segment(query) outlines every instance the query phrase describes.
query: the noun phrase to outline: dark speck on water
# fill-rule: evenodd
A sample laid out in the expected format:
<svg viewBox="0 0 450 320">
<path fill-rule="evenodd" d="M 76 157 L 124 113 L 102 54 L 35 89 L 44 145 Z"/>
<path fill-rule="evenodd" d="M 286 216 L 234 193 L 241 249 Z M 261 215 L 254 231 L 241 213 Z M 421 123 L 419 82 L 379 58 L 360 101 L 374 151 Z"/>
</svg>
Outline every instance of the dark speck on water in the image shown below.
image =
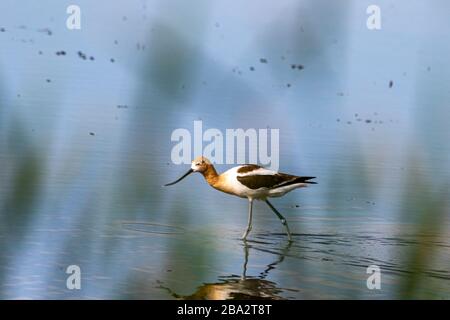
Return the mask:
<svg viewBox="0 0 450 320">
<path fill-rule="evenodd" d="M 38 54 L 41 55 L 44 53 L 42 51 L 38 51 Z"/>
<path fill-rule="evenodd" d="M 86 56 L 83 52 L 79 51 L 78 50 L 78 55 L 81 59 L 86 60 L 87 57 Z"/>
<path fill-rule="evenodd" d="M 88 133 L 92 136 L 95 136 L 95 133 L 93 132 Z"/>
<path fill-rule="evenodd" d="M 389 83 L 389 88 L 392 88 L 393 87 L 393 83 L 392 79 Z"/>
<path fill-rule="evenodd" d="M 248 69 L 250 69 L 250 71 L 254 71 L 256 69 L 252 66 Z"/>
<path fill-rule="evenodd" d="M 94 61 L 96 59 L 92 56 L 91 55 L 89 59 L 92 61 Z"/>
<path fill-rule="evenodd" d="M 365 122 L 367 123 L 371 123 L 373 121 L 369 119 L 366 119 Z"/>
<path fill-rule="evenodd" d="M 111 58 L 110 61 L 112 63 L 116 62 L 115 61 L 115 59 Z"/>
<path fill-rule="evenodd" d="M 50 29 L 46 28 L 42 29 L 39 29 L 38 32 L 46 33 L 49 37 L 50 36 L 52 35 L 52 31 Z"/>
<path fill-rule="evenodd" d="M 126 105 L 117 105 L 117 108 L 120 109 L 126 109 L 129 107 Z"/>
<path fill-rule="evenodd" d="M 51 82 L 51 79 L 46 79 L 46 82 L 49 83 Z"/>
<path fill-rule="evenodd" d="M 6 31 L 5 28 L 1 27 L 3 28 L 0 28 L 0 32 L 5 32 Z"/>
<path fill-rule="evenodd" d="M 289 82 L 287 85 L 288 88 L 292 86 L 291 85 Z"/>
<path fill-rule="evenodd" d="M 260 58 L 260 62 L 263 63 L 267 63 L 268 62 L 267 59 L 263 58 Z"/>
<path fill-rule="evenodd" d="M 58 56 L 62 55 L 66 55 L 66 52 L 62 50 L 63 51 L 57 51 L 56 54 Z"/>
<path fill-rule="evenodd" d="M 139 50 L 137 51 L 141 50 L 145 50 L 145 45 L 142 45 L 142 44 L 138 42 L 136 45 L 136 50 Z"/>
</svg>

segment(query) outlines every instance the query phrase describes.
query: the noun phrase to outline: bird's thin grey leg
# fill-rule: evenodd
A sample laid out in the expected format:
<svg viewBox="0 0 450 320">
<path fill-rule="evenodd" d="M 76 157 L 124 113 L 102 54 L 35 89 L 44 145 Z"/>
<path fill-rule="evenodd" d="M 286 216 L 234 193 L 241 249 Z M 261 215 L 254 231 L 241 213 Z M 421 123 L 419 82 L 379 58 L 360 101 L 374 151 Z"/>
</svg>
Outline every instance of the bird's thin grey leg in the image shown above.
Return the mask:
<svg viewBox="0 0 450 320">
<path fill-rule="evenodd" d="M 244 240 L 246 240 L 247 237 L 252 228 L 252 209 L 253 199 L 249 199 L 249 203 L 248 220 L 248 224 L 246 230 L 243 235 L 242 238 Z"/>
<path fill-rule="evenodd" d="M 248 262 L 249 250 L 249 245 L 248 245 L 246 240 L 244 240 L 244 257 L 243 272 L 241 278 L 241 280 L 245 280 L 246 278 L 247 266 Z"/>
<path fill-rule="evenodd" d="M 290 241 L 292 241 L 292 239 L 290 231 L 286 220 L 282 214 L 278 212 L 276 208 L 267 200 L 264 201 L 267 203 L 267 204 L 277 216 L 281 221 L 281 222 L 285 227 L 286 228 L 289 240 Z"/>
</svg>

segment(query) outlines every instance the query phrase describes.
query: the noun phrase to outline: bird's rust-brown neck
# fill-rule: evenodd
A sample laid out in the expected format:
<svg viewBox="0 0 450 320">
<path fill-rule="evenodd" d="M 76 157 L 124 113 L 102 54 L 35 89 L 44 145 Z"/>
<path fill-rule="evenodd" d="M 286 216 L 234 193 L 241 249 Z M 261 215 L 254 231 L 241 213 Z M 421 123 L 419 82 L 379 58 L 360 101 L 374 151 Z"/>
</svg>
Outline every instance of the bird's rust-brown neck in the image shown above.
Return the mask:
<svg viewBox="0 0 450 320">
<path fill-rule="evenodd" d="M 205 171 L 201 172 L 204 177 L 208 183 L 209 185 L 214 186 L 218 181 L 219 177 L 213 165 L 209 165 L 207 169 Z"/>
</svg>

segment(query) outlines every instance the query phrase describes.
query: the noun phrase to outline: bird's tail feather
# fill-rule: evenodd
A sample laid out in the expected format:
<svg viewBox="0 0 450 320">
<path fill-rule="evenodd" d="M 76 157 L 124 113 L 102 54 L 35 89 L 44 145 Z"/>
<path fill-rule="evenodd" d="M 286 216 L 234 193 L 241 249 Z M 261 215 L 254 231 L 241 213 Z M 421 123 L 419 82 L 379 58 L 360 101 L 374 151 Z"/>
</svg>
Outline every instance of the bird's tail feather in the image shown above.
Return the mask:
<svg viewBox="0 0 450 320">
<path fill-rule="evenodd" d="M 315 178 L 316 177 L 293 177 L 293 179 L 291 179 L 275 186 L 277 188 L 288 186 L 290 185 L 302 183 L 307 184 L 317 184 L 317 182 L 312 181 L 308 181 Z"/>
</svg>

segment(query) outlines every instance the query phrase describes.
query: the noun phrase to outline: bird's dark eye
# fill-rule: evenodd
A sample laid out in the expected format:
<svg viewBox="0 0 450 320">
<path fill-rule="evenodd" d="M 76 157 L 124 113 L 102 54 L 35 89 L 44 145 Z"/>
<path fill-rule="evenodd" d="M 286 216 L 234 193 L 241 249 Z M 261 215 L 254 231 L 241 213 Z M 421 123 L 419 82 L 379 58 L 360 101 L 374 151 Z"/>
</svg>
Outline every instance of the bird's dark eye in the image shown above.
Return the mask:
<svg viewBox="0 0 450 320">
<path fill-rule="evenodd" d="M 199 163 L 194 164 L 197 166 L 198 166 L 201 164 Z"/>
</svg>

